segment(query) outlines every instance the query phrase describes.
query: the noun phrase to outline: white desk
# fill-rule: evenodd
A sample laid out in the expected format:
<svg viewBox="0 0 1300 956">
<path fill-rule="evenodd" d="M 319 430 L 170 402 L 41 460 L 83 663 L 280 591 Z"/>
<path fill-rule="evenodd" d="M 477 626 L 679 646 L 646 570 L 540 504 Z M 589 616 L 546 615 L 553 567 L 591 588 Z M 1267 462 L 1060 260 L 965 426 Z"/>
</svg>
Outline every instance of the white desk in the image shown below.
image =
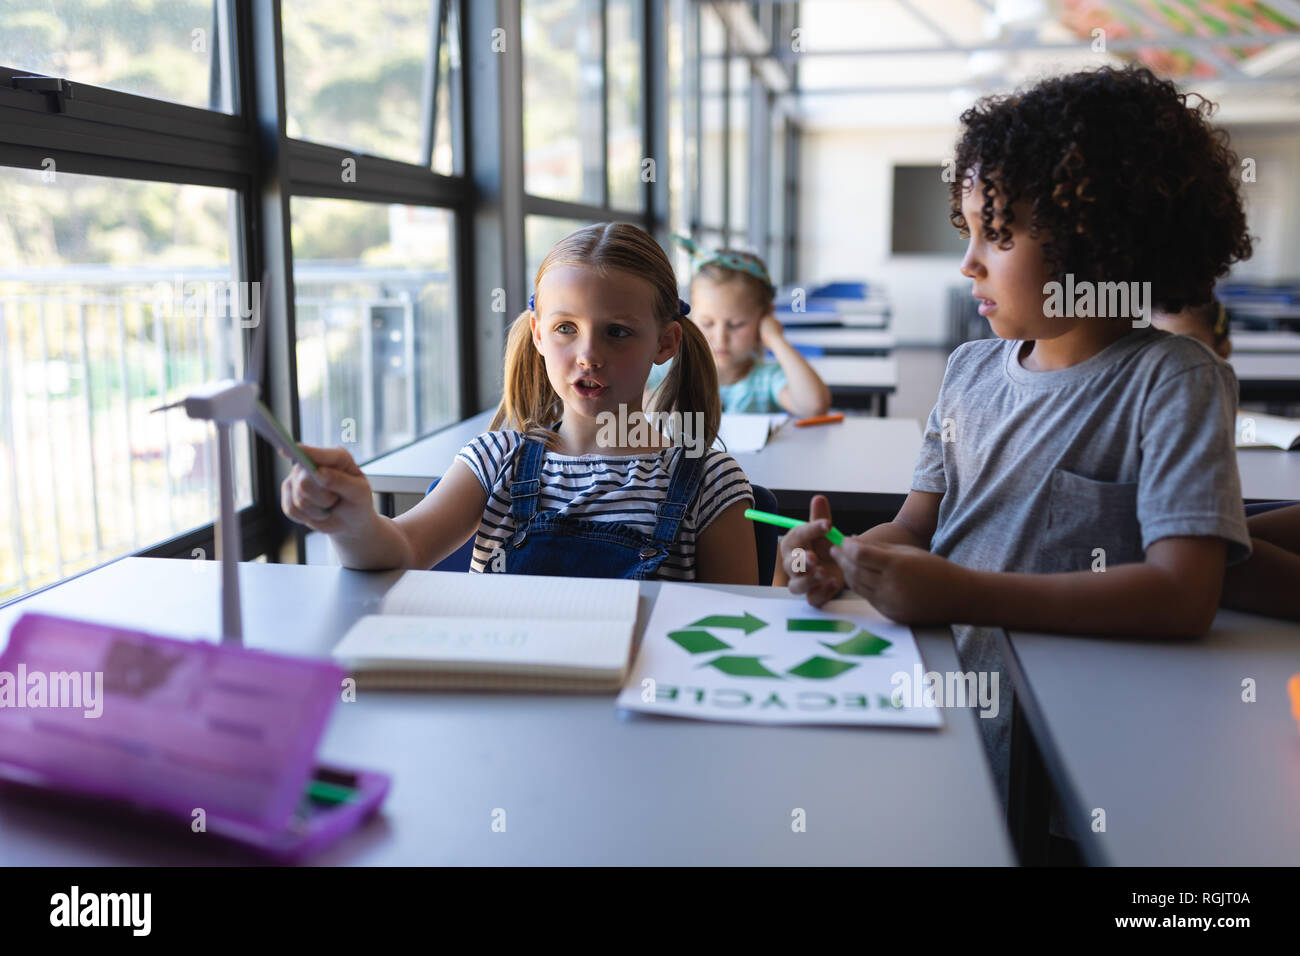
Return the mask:
<svg viewBox="0 0 1300 956">
<path fill-rule="evenodd" d="M 1300 500 L 1300 451 L 1284 451 L 1268 448 L 1237 449 L 1237 459 L 1242 488 L 1243 498 L 1248 501 Z"/>
<path fill-rule="evenodd" d="M 786 339 L 795 347 L 810 347 L 823 349 L 827 355 L 887 355 L 895 348 L 895 337 L 891 330 L 853 327 L 835 328 L 792 328 L 785 332 Z"/>
<path fill-rule="evenodd" d="M 392 774 L 393 787 L 378 817 L 309 863 L 326 865 L 1005 865 L 1014 861 L 972 710 L 945 709 L 941 729 L 762 727 L 620 713 L 613 696 L 362 691 L 355 702 L 336 704 L 321 745 L 320 759 Z M 125 559 L 0 610 L 0 641 L 23 611 L 80 616 L 181 637 L 216 637 L 219 576 L 215 561 Z M 0 789 L 0 858 L 6 865 L 183 865 L 249 862 L 190 833 L 187 821 L 168 834 Z M 348 571 L 335 567 L 249 564 L 239 565 L 247 647 L 323 658 L 361 614 L 372 613 L 399 574 Z M 957 670 L 952 638 L 945 628 L 916 635 L 926 669 Z M 660 586 L 643 584 L 638 629 L 643 628 Z M 491 832 L 492 812 L 499 807 L 508 812 L 506 833 Z M 794 807 L 807 812 L 807 832 L 790 829 Z M 746 588 L 764 598 L 786 595 L 784 589 Z"/>
<path fill-rule="evenodd" d="M 870 357 L 825 355 L 808 358 L 808 362 L 831 391 L 833 407 L 860 408 L 873 406 L 880 417 L 888 415 L 888 397 L 896 391 L 898 375 L 896 361 L 891 357 Z"/>
<path fill-rule="evenodd" d="M 775 316 L 787 327 L 831 328 L 854 327 L 873 329 L 885 329 L 889 327 L 891 315 L 887 306 L 882 309 L 872 308 L 854 312 L 845 312 L 837 310 L 811 310 L 794 312 L 778 309 Z"/>
<path fill-rule="evenodd" d="M 1241 330 L 1231 332 L 1230 339 L 1234 353 L 1300 353 L 1300 333 L 1280 331 L 1259 331 Z"/>
<path fill-rule="evenodd" d="M 1300 403 L 1300 354 L 1293 354 L 1273 352 L 1233 352 L 1230 362 L 1239 381 L 1241 401 Z"/>
<path fill-rule="evenodd" d="M 900 507 L 910 488 L 912 472 L 921 443 L 920 427 L 915 420 L 848 416 L 841 424 L 799 427 L 785 422 L 761 452 L 734 455 L 750 479 L 774 492 L 782 509 L 794 513 L 805 513 L 812 493 L 827 493 L 833 506 L 856 512 L 885 512 Z M 442 475 L 464 443 L 486 430 L 493 412 L 487 411 L 362 466 L 373 490 L 379 494 L 424 494 L 431 480 Z"/>
<path fill-rule="evenodd" d="M 1195 642 L 1010 633 L 1005 657 L 1022 707 L 1063 804 L 1062 808 L 1088 863 L 1127 866 L 1294 866 L 1300 858 L 1300 730 L 1291 712 L 1285 682 L 1300 669 L 1300 625 L 1221 609 L 1208 636 Z M 1244 677 L 1256 680 L 1255 702 L 1242 701 Z M 1093 832 L 1094 808 L 1105 810 L 1105 832 Z"/>
</svg>

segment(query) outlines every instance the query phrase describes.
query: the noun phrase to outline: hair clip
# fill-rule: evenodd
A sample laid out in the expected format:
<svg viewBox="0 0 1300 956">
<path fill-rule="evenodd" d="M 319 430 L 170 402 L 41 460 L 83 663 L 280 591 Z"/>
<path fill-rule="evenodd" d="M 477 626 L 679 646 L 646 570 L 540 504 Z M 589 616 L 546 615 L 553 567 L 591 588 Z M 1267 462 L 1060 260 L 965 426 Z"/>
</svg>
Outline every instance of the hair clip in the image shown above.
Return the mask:
<svg viewBox="0 0 1300 956">
<path fill-rule="evenodd" d="M 528 307 L 530 311 L 535 311 L 535 293 L 530 294 L 528 302 Z"/>
<path fill-rule="evenodd" d="M 673 233 L 672 238 L 686 251 L 695 262 L 697 271 L 714 264 L 730 270 L 744 272 L 753 276 L 775 292 L 776 288 L 762 264 L 749 261 L 733 253 L 716 250 L 709 252 L 701 252 L 693 239 Z"/>
</svg>

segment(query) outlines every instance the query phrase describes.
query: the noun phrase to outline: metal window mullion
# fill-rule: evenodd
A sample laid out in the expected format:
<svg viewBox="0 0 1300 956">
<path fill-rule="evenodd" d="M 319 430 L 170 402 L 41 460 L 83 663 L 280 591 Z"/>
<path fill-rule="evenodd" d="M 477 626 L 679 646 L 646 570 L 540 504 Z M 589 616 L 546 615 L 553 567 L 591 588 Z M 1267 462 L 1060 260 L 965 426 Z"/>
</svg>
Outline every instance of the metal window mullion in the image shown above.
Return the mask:
<svg viewBox="0 0 1300 956">
<path fill-rule="evenodd" d="M 93 533 L 96 561 L 104 550 L 100 523 L 98 465 L 95 450 L 95 439 L 93 397 L 91 391 L 91 376 L 85 314 L 86 304 L 83 300 L 77 303 L 80 354 L 83 370 L 83 391 L 85 398 L 87 439 L 89 448 L 90 468 L 90 497 L 92 509 Z"/>
<path fill-rule="evenodd" d="M 19 479 L 17 463 L 17 448 L 14 434 L 11 396 L 13 386 L 9 372 L 10 367 L 7 330 L 8 316 L 7 304 L 0 300 L 0 397 L 4 398 L 0 405 L 0 427 L 10 450 L 9 465 L 11 488 L 10 498 L 11 520 L 14 531 L 13 545 L 18 574 L 18 583 L 20 594 L 28 590 L 27 583 L 25 547 L 22 522 L 22 509 L 19 494 Z M 21 311 L 18 318 L 21 323 Z"/>
<path fill-rule="evenodd" d="M 600 205 L 606 208 L 610 207 L 609 126 L 609 98 L 610 94 L 608 49 L 609 45 L 608 16 L 608 0 L 600 0 L 600 26 L 601 92 L 600 131 L 601 153 L 600 162 L 602 171 L 601 182 L 601 200 Z"/>
<path fill-rule="evenodd" d="M 693 179 L 689 190 L 693 199 L 687 224 L 692 234 L 698 234 L 702 217 L 703 199 L 703 144 L 704 134 L 703 113 L 702 28 L 701 7 L 694 2 L 688 5 L 690 22 L 689 29 L 694 39 L 693 55 L 690 59 L 690 68 L 693 79 L 693 96 L 694 110 L 693 125 L 695 145 Z"/>
<path fill-rule="evenodd" d="M 119 373 L 122 381 L 123 407 L 127 453 L 127 469 L 131 523 L 131 533 L 130 540 L 133 548 L 138 544 L 139 536 L 136 484 L 135 480 L 133 432 L 131 422 L 130 393 L 130 380 L 128 376 L 127 353 L 127 340 L 125 326 L 125 311 L 119 298 L 115 309 L 118 322 L 119 344 Z"/>
<path fill-rule="evenodd" d="M 430 32 L 428 54 L 421 80 L 421 122 L 422 126 L 421 149 L 422 167 L 431 169 L 437 124 L 437 101 L 443 21 L 445 17 L 447 0 L 435 0 L 430 15 Z"/>
<path fill-rule="evenodd" d="M 722 233 L 724 246 L 731 246 L 731 192 L 730 169 L 731 125 L 731 35 L 727 27 L 727 22 L 723 20 L 724 42 L 722 81 L 722 128 L 721 139 Z"/>
<path fill-rule="evenodd" d="M 166 404 L 168 400 L 168 374 L 166 352 L 166 339 L 165 326 L 158 311 L 153 309 L 153 320 L 155 335 L 155 352 L 159 365 L 159 387 L 161 404 Z M 175 525 L 175 517 L 173 507 L 173 493 L 170 464 L 171 460 L 171 451 L 170 430 L 168 425 L 169 415 L 164 411 L 162 419 L 162 426 L 164 437 L 164 449 L 163 456 L 166 499 L 166 512 L 169 527 Z"/>
<path fill-rule="evenodd" d="M 363 302 L 362 324 L 360 330 L 361 336 L 362 390 L 361 415 L 364 440 L 370 442 L 375 433 L 375 385 L 373 331 L 373 321 Z M 366 459 L 372 457 L 369 453 L 361 452 L 361 458 Z"/>
<path fill-rule="evenodd" d="M 459 7 L 459 0 L 448 0 L 448 19 L 444 35 L 445 40 L 449 45 L 449 98 L 451 143 L 453 160 L 452 167 L 455 176 L 461 178 L 467 191 L 472 191 L 472 185 L 464 178 L 469 165 L 465 152 L 467 145 L 465 134 L 465 100 L 467 85 L 464 80 L 464 66 L 463 21 Z"/>
<path fill-rule="evenodd" d="M 768 245 L 771 166 L 770 158 L 771 132 L 767 106 L 767 90 L 762 80 L 751 69 L 749 78 L 748 181 L 749 187 L 747 216 L 749 244 L 761 255 Z"/>
<path fill-rule="evenodd" d="M 55 544 L 56 568 L 59 578 L 63 577 L 64 556 L 62 542 L 57 479 L 57 463 L 55 459 L 48 374 L 49 370 L 48 335 L 47 336 L 45 303 L 42 299 L 38 304 L 38 320 L 40 351 L 42 374 L 42 388 L 47 428 L 45 439 L 49 457 L 51 499 L 53 506 L 53 524 Z"/>
<path fill-rule="evenodd" d="M 415 306 L 408 292 L 403 307 L 403 332 L 404 336 L 403 349 L 406 366 L 406 400 L 408 416 L 407 423 L 412 441 L 419 435 L 415 389 L 416 372 L 414 343 L 415 335 L 414 310 Z"/>
</svg>

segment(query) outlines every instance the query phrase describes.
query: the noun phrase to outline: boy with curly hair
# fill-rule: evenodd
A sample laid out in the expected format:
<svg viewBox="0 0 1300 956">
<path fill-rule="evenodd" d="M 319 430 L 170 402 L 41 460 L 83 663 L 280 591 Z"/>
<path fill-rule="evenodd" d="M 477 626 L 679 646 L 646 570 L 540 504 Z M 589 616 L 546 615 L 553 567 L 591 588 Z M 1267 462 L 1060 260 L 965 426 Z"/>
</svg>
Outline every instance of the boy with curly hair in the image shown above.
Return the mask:
<svg viewBox="0 0 1300 956">
<path fill-rule="evenodd" d="M 810 523 L 785 535 L 781 555 L 792 589 L 818 607 L 847 585 L 895 620 L 910 624 L 953 623 L 960 661 L 966 669 L 1002 671 L 995 628 L 1170 638 L 1205 634 L 1218 608 L 1226 565 L 1245 559 L 1250 548 L 1232 440 L 1237 387 L 1231 368 L 1196 342 L 1151 327 L 1149 315 L 1098 308 L 1103 286 L 1134 288 L 1133 301 L 1169 312 L 1210 300 L 1215 279 L 1252 252 L 1225 134 L 1206 122 L 1212 106 L 1188 98 L 1146 69 L 1106 69 L 1046 79 L 1025 92 L 983 99 L 963 114 L 950 219 L 970 242 L 960 269 L 997 337 L 966 343 L 951 354 L 907 498 L 897 517 L 831 549 L 822 534 L 832 523 L 827 499 L 813 498 Z M 1006 801 L 1012 703 L 1005 679 L 997 719 L 980 720 L 1001 794 Z M 1062 287 L 1077 296 L 1059 309 Z"/>
</svg>

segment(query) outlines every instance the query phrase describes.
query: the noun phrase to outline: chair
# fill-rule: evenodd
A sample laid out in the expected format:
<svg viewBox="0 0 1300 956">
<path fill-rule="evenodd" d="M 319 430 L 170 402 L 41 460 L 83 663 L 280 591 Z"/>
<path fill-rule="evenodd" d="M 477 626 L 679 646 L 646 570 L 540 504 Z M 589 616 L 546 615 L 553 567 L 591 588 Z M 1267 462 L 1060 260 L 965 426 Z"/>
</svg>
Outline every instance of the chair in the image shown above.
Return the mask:
<svg viewBox="0 0 1300 956">
<path fill-rule="evenodd" d="M 759 584 L 770 585 L 773 577 L 777 550 L 778 530 L 773 526 L 754 522 L 758 557 Z M 475 539 L 471 538 L 465 545 L 436 565 L 432 570 L 447 571 L 468 571 L 471 564 Z M 777 508 L 776 496 L 769 490 L 759 485 L 752 485 L 755 501 L 755 509 L 774 512 Z M 435 488 L 439 479 L 434 479 L 426 491 L 426 496 Z"/>
<path fill-rule="evenodd" d="M 1247 517 L 1264 513 L 1281 508 L 1296 505 L 1296 501 L 1287 501 L 1258 502 L 1246 504 L 1245 509 Z"/>
<path fill-rule="evenodd" d="M 754 528 L 758 555 L 759 585 L 770 586 L 773 578 L 778 544 L 779 530 L 774 526 L 758 522 L 752 522 Z M 762 486 L 751 483 L 755 501 L 754 509 L 776 514 L 778 506 L 776 498 L 772 491 Z"/>
</svg>

